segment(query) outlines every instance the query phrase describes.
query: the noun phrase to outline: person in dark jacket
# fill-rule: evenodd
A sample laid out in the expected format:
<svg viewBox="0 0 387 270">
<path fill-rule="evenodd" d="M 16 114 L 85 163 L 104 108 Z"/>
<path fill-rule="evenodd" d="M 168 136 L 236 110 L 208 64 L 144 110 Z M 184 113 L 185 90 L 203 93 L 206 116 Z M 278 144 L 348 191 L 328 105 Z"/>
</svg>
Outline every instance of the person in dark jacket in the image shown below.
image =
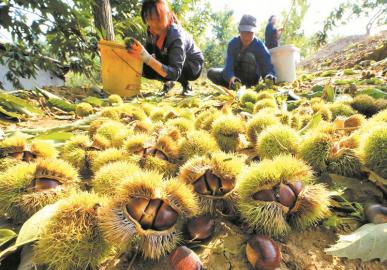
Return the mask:
<svg viewBox="0 0 387 270">
<path fill-rule="evenodd" d="M 264 44 L 253 35 L 257 29 L 256 24 L 256 19 L 250 15 L 244 15 L 241 20 L 238 28 L 240 35 L 231 40 L 228 45 L 227 54 L 224 68 L 212 68 L 208 70 L 207 76 L 214 84 L 221 85 L 230 89 L 234 89 L 235 83 L 240 82 L 248 87 L 254 86 L 258 83 L 261 77 L 275 81 L 275 73 L 274 68 L 271 62 L 271 56 Z"/>
<path fill-rule="evenodd" d="M 268 49 L 274 48 L 279 46 L 279 42 L 280 36 L 283 30 L 283 28 L 277 29 L 275 28 L 276 20 L 276 16 L 272 15 L 269 19 L 268 23 L 265 30 L 265 44 Z"/>
<path fill-rule="evenodd" d="M 201 73 L 204 61 L 202 52 L 196 47 L 192 38 L 182 27 L 178 22 L 174 13 L 170 11 L 166 0 L 145 0 L 142 5 L 141 16 L 148 29 L 148 34 L 145 46 L 144 48 L 136 39 L 129 50 L 130 53 L 141 58 L 145 64 L 143 68 L 143 76 L 147 78 L 159 80 L 164 82 L 164 87 L 160 94 L 161 96 L 166 94 L 173 86 L 175 81 L 180 82 L 183 88 L 183 95 L 192 95 L 192 89 L 188 82 L 198 79 Z"/>
</svg>

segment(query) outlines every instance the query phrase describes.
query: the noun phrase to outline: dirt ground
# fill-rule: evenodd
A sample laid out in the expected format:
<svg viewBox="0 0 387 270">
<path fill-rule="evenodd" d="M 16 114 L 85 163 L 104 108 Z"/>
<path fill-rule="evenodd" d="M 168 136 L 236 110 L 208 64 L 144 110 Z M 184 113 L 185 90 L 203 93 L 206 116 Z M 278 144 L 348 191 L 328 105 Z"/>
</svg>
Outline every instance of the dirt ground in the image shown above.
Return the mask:
<svg viewBox="0 0 387 270">
<path fill-rule="evenodd" d="M 280 245 L 281 245 L 282 261 L 280 267 L 281 270 L 378 270 L 387 269 L 387 262 L 382 263 L 377 260 L 366 262 L 362 262 L 359 260 L 351 260 L 329 256 L 324 253 L 324 249 L 335 243 L 337 239 L 335 232 L 326 229 L 322 226 L 317 226 L 306 231 L 300 232 L 293 231 L 287 239 L 282 239 Z M 216 228 L 213 237 L 206 242 L 202 243 L 196 247 L 190 247 L 198 254 L 204 265 L 205 269 L 212 270 L 253 270 L 246 258 L 245 253 L 246 243 L 252 235 L 248 235 L 243 232 L 242 228 L 226 220 L 217 218 L 216 223 Z M 144 261 L 139 255 L 132 264 L 130 269 L 135 270 L 163 270 L 172 269 L 167 258 L 165 258 L 160 261 Z M 118 264 L 115 270 L 128 269 L 130 258 L 129 258 Z"/>
</svg>

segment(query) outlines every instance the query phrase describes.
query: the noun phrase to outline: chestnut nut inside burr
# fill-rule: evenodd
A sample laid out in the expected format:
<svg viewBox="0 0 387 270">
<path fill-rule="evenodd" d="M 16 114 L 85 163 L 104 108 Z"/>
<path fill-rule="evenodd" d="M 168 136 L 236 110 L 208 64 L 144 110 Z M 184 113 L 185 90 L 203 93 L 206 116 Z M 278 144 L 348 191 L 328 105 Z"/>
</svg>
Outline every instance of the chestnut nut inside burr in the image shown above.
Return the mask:
<svg viewBox="0 0 387 270">
<path fill-rule="evenodd" d="M 132 197 L 126 206 L 126 209 L 129 215 L 138 222 L 144 230 L 150 229 L 158 231 L 166 230 L 172 227 L 177 221 L 178 217 L 178 213 L 167 203 L 160 199 L 149 199 L 141 197 Z"/>
<path fill-rule="evenodd" d="M 252 196 L 254 200 L 268 202 L 273 202 L 275 201 L 280 203 L 290 209 L 293 208 L 297 200 L 298 195 L 299 195 L 303 188 L 303 185 L 301 181 L 295 181 L 297 182 L 283 184 L 281 183 L 275 186 L 271 189 L 267 189 L 261 190 L 253 194 Z"/>
<path fill-rule="evenodd" d="M 234 180 L 226 179 L 222 179 L 216 175 L 210 170 L 207 170 L 205 173 L 194 182 L 193 181 L 194 190 L 198 193 L 202 195 L 222 196 L 228 193 L 233 190 L 235 186 L 235 182 Z"/>
</svg>

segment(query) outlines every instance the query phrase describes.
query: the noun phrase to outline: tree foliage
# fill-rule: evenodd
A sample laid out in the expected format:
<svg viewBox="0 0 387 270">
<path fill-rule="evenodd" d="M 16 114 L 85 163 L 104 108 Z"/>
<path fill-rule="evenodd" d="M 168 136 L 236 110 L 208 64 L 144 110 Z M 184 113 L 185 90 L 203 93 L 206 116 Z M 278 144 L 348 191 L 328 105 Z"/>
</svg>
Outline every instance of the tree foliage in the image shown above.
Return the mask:
<svg viewBox="0 0 387 270">
<path fill-rule="evenodd" d="M 380 25 L 387 24 L 387 7 L 386 0 L 349 0 L 342 3 L 329 14 L 325 20 L 323 26 L 322 30 L 316 33 L 314 37 L 314 44 L 317 48 L 327 43 L 328 37 L 329 32 L 340 25 L 346 24 L 351 20 L 364 16 L 368 18 L 368 22 L 366 26 L 366 34 L 370 34 L 371 30 L 374 25 Z"/>
<path fill-rule="evenodd" d="M 311 54 L 310 48 L 311 48 L 309 39 L 305 35 L 302 29 L 302 25 L 304 21 L 305 16 L 310 6 L 307 0 L 295 0 L 292 9 L 289 11 L 283 11 L 281 14 L 283 18 L 287 18 L 283 26 L 284 30 L 281 36 L 280 41 L 281 44 L 292 44 L 301 49 L 301 55 L 304 56 Z"/>
<path fill-rule="evenodd" d="M 223 67 L 225 58 L 228 44 L 231 39 L 238 34 L 236 24 L 233 18 L 233 10 L 225 10 L 223 11 L 215 12 L 211 15 L 212 23 L 211 25 L 212 29 L 212 34 L 213 38 L 207 41 L 204 51 L 204 55 L 205 61 L 207 67 Z"/>
<path fill-rule="evenodd" d="M 171 3 L 172 9 L 177 16 L 179 20 L 182 24 L 183 28 L 186 29 L 188 33 L 191 33 L 196 43 L 199 47 L 203 47 L 205 40 L 205 33 L 208 26 L 208 22 L 211 18 L 211 8 L 208 0 L 175 0 Z"/>
<path fill-rule="evenodd" d="M 11 34 L 13 44 L 5 44 L 0 52 L 0 63 L 7 65 L 10 71 L 6 76 L 16 87 L 21 87 L 18 79 L 34 77 L 38 68 L 59 71 L 59 63 L 66 66 L 74 72 L 90 76 L 99 68 L 98 40 L 105 37 L 106 33 L 96 23 L 95 6 L 102 2 L 98 0 L 5 0 L 0 6 L 0 27 L 4 29 Z M 127 36 L 133 36 L 141 41 L 145 41 L 146 29 L 140 16 L 142 0 L 110 0 L 114 27 L 117 41 Z M 192 33 L 198 43 L 203 42 L 207 24 L 210 14 L 210 8 L 207 0 L 174 0 L 171 5 L 185 28 Z M 51 57 L 56 59 L 59 61 L 52 61 Z"/>
</svg>

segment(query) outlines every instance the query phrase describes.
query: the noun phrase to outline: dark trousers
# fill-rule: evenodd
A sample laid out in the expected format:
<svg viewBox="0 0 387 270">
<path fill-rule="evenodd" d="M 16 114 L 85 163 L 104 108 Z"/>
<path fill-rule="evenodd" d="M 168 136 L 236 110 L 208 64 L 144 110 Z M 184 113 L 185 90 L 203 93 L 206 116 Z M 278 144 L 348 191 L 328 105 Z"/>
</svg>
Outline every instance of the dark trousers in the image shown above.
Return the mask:
<svg viewBox="0 0 387 270">
<path fill-rule="evenodd" d="M 235 62 L 234 69 L 235 76 L 239 78 L 244 86 L 250 87 L 256 85 L 259 81 L 260 76 L 257 71 L 257 66 L 255 56 L 251 53 L 240 53 L 237 58 Z M 223 75 L 225 70 L 221 68 L 210 68 L 207 73 L 207 77 L 215 84 L 223 86 L 228 88 L 230 83 L 225 81 Z"/>
<path fill-rule="evenodd" d="M 201 62 L 197 62 L 199 63 L 186 63 L 183 67 L 183 69 L 181 75 L 178 79 L 177 81 L 180 82 L 183 87 L 183 88 L 188 86 L 188 81 L 193 81 L 199 78 L 202 71 L 203 63 Z M 142 76 L 149 79 L 153 79 L 158 80 L 164 82 L 168 81 L 168 79 L 163 77 L 160 75 L 150 67 L 149 66 L 144 64 L 143 68 L 143 72 Z"/>
</svg>

